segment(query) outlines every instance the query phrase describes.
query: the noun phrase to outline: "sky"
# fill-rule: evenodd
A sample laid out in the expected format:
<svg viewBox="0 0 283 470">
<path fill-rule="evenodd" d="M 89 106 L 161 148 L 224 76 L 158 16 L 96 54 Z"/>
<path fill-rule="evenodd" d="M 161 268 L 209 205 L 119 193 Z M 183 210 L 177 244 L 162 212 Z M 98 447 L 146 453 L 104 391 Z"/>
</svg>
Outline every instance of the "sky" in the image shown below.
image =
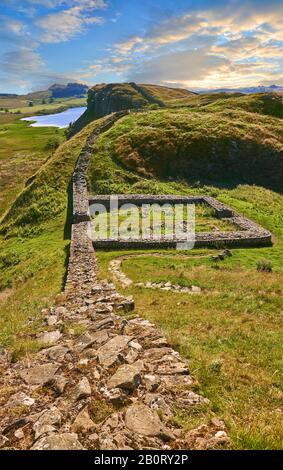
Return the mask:
<svg viewBox="0 0 283 470">
<path fill-rule="evenodd" d="M 55 83 L 80 82 L 92 85 L 97 83 L 122 82 L 152 83 L 193 89 L 235 88 L 260 85 L 283 84 L 283 0 L 128 0 L 0 0 L 0 93 L 22 93 L 44 89 Z"/>
</svg>

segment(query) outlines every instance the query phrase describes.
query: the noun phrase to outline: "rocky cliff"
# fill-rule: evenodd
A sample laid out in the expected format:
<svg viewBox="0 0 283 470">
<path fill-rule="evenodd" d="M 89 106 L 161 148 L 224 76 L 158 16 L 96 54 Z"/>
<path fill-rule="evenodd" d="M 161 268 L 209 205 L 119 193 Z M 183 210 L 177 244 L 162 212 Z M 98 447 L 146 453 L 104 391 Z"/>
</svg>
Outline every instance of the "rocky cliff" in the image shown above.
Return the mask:
<svg viewBox="0 0 283 470">
<path fill-rule="evenodd" d="M 187 97 L 193 94 L 186 90 L 178 89 L 178 90 L 156 85 L 139 85 L 132 82 L 121 84 L 99 84 L 90 89 L 88 93 L 88 106 L 86 111 L 72 127 L 70 131 L 71 136 L 83 128 L 85 125 L 94 120 L 115 112 L 131 109 L 141 109 L 147 107 L 166 107 L 165 99 L 175 98 L 174 90 L 179 96 Z"/>
</svg>

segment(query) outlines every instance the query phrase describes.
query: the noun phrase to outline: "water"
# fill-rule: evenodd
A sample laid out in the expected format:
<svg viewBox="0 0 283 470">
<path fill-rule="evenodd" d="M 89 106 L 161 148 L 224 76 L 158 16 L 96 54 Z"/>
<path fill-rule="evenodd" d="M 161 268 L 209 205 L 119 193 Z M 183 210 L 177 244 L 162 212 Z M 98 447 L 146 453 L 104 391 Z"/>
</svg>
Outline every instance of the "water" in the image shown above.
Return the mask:
<svg viewBox="0 0 283 470">
<path fill-rule="evenodd" d="M 22 118 L 21 120 L 26 121 L 36 121 L 31 124 L 32 127 L 50 127 L 67 128 L 71 122 L 75 121 L 83 114 L 87 107 L 77 107 L 75 108 L 71 108 L 63 112 L 55 114 L 44 115 L 40 116 L 34 116 L 26 118 Z"/>
</svg>

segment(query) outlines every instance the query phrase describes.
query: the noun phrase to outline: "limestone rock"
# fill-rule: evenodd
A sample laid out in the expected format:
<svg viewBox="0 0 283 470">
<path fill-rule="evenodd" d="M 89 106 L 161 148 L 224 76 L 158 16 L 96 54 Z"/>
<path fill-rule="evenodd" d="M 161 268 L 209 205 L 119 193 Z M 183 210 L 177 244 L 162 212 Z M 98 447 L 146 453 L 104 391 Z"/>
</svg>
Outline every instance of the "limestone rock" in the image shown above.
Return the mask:
<svg viewBox="0 0 283 470">
<path fill-rule="evenodd" d="M 130 295 L 130 297 L 126 298 L 121 304 L 122 309 L 126 312 L 130 312 L 134 310 L 135 308 L 135 304 L 133 299 Z"/>
<path fill-rule="evenodd" d="M 35 439 L 38 439 L 41 435 L 52 431 L 55 430 L 54 425 L 60 425 L 62 416 L 58 409 L 55 407 L 53 407 L 49 410 L 45 411 L 33 425 L 33 429 L 35 433 Z"/>
<path fill-rule="evenodd" d="M 91 389 L 90 384 L 87 378 L 88 377 L 83 377 L 77 385 L 75 391 L 75 399 L 78 400 L 84 398 L 85 398 L 91 395 Z"/>
<path fill-rule="evenodd" d="M 60 395 L 63 394 L 66 384 L 67 386 L 68 380 L 63 376 L 58 376 L 54 378 L 53 389 L 54 389 L 56 393 Z"/>
<path fill-rule="evenodd" d="M 22 429 L 19 429 L 15 431 L 14 434 L 15 437 L 20 440 L 24 438 L 25 437 L 24 433 Z"/>
<path fill-rule="evenodd" d="M 80 433 L 80 432 L 84 434 L 88 432 L 94 431 L 96 429 L 96 425 L 95 424 L 91 419 L 89 415 L 88 410 L 85 408 L 78 414 L 72 426 L 72 431 L 77 432 L 75 433 Z"/>
<path fill-rule="evenodd" d="M 20 377 L 29 385 L 44 385 L 52 381 L 53 378 L 59 368 L 57 364 L 50 363 L 46 363 L 41 365 L 37 365 L 33 367 L 25 369 L 19 372 Z"/>
<path fill-rule="evenodd" d="M 59 330 L 53 330 L 55 331 L 45 332 L 39 335 L 38 340 L 44 345 L 48 346 L 52 346 L 58 342 L 62 335 Z"/>
<path fill-rule="evenodd" d="M 201 293 L 201 288 L 197 286 L 192 285 L 191 288 L 191 292 L 196 293 Z"/>
<path fill-rule="evenodd" d="M 54 326 L 57 322 L 58 321 L 56 316 L 54 315 L 50 315 L 46 317 L 45 318 L 45 323 L 49 326 Z"/>
<path fill-rule="evenodd" d="M 112 388 L 112 389 L 106 392 L 105 394 L 108 400 L 114 405 L 121 406 L 125 406 L 131 404 L 132 402 L 128 395 L 120 389 L 118 388 Z"/>
<path fill-rule="evenodd" d="M 125 335 L 117 335 L 98 349 L 98 358 L 101 365 L 105 367 L 109 367 L 113 365 L 117 362 L 119 355 L 125 348 L 129 342 L 133 338 Z"/>
<path fill-rule="evenodd" d="M 84 448 L 80 442 L 79 442 L 77 434 L 73 433 L 64 433 L 60 434 L 52 434 L 43 437 L 36 442 L 31 448 L 31 450 L 84 450 Z"/>
<path fill-rule="evenodd" d="M 28 406 L 28 407 L 32 406 L 35 402 L 35 400 L 31 397 L 30 397 L 23 392 L 17 392 L 17 393 L 11 396 L 6 404 L 6 407 L 10 408 L 14 408 L 20 406 Z"/>
<path fill-rule="evenodd" d="M 132 364 L 137 360 L 139 356 L 139 352 L 135 349 L 134 348 L 130 348 L 129 351 L 125 357 L 125 360 L 128 364 Z"/>
<path fill-rule="evenodd" d="M 154 437 L 159 437 L 165 440 L 170 440 L 172 436 L 169 430 L 167 430 L 160 420 L 160 419 L 156 411 L 152 410 L 147 406 L 143 404 L 135 404 L 127 409 L 125 416 L 125 422 L 126 426 L 130 431 L 134 432 L 143 436 Z"/>
<path fill-rule="evenodd" d="M 50 360 L 55 361 L 62 361 L 69 350 L 69 348 L 65 346 L 61 345 L 57 345 L 45 350 L 44 353 Z"/>
<path fill-rule="evenodd" d="M 126 391 L 131 392 L 138 387 L 141 382 L 141 372 L 143 368 L 143 364 L 142 361 L 138 361 L 132 365 L 128 364 L 120 366 L 114 375 L 108 380 L 107 385 L 108 388 L 120 388 Z"/>
</svg>

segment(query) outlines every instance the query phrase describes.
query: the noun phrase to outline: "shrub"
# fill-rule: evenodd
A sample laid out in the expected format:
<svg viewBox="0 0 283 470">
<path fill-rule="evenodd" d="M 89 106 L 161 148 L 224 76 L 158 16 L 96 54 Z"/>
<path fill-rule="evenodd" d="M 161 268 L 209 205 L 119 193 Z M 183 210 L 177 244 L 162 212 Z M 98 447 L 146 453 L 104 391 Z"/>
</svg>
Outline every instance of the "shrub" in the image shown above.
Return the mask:
<svg viewBox="0 0 283 470">
<path fill-rule="evenodd" d="M 272 272 L 272 263 L 270 261 L 266 260 L 262 259 L 264 260 L 259 260 L 257 263 L 257 271 L 262 272 Z"/>
<path fill-rule="evenodd" d="M 60 142 L 59 138 L 55 137 L 53 137 L 48 140 L 45 146 L 45 149 L 48 150 L 54 151 L 60 146 Z"/>
</svg>

